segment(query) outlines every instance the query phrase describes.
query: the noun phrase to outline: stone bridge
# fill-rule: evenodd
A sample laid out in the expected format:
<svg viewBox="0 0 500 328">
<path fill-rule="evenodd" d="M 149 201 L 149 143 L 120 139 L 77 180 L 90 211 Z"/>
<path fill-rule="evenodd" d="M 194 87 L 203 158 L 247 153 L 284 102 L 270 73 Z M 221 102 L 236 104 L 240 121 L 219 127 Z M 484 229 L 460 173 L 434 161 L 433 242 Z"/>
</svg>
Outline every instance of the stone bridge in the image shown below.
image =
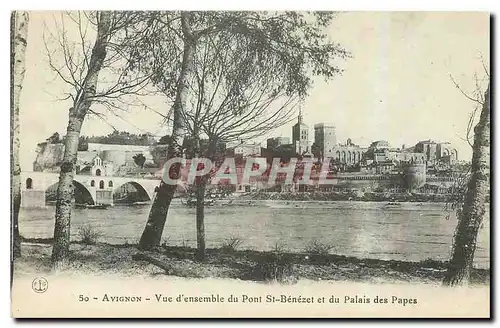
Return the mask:
<svg viewBox="0 0 500 328">
<path fill-rule="evenodd" d="M 122 187 L 127 184 L 133 185 L 138 191 L 151 200 L 154 199 L 155 189 L 160 183 L 161 179 L 145 179 L 130 177 L 106 176 L 84 175 L 75 175 L 74 182 L 74 187 L 90 195 L 94 204 L 113 204 L 113 194 L 120 191 Z M 37 172 L 23 172 L 21 174 L 22 207 L 45 207 L 45 201 L 46 191 L 57 184 L 59 180 L 59 173 Z"/>
</svg>

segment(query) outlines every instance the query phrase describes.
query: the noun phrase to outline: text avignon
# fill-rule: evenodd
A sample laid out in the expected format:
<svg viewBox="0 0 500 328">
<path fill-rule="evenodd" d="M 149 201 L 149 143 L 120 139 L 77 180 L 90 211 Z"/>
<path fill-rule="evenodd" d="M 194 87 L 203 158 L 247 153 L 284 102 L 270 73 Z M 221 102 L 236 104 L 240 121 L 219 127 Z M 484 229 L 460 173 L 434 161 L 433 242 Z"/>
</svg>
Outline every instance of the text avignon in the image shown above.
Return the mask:
<svg viewBox="0 0 500 328">
<path fill-rule="evenodd" d="M 142 297 L 140 296 L 111 296 L 105 293 L 102 299 L 103 302 L 140 302 L 142 301 Z"/>
</svg>

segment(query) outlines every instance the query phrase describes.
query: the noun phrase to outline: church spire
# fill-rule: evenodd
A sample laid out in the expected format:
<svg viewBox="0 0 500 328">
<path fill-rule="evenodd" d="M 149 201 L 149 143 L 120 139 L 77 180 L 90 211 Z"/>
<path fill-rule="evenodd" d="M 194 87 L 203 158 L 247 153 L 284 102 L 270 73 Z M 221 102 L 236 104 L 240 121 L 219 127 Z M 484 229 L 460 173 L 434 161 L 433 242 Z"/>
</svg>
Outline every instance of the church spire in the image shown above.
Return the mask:
<svg viewBox="0 0 500 328">
<path fill-rule="evenodd" d="M 299 124 L 303 124 L 303 118 L 302 111 L 302 107 L 299 107 L 298 123 Z"/>
</svg>

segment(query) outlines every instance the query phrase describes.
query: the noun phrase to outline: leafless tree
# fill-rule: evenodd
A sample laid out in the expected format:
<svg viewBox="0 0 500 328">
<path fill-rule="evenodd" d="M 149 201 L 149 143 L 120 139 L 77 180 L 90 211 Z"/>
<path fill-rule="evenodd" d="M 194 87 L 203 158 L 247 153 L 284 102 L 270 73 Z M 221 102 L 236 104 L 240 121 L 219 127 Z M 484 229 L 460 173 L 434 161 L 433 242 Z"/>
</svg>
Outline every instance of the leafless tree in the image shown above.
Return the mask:
<svg viewBox="0 0 500 328">
<path fill-rule="evenodd" d="M 256 139 L 291 121 L 300 97 L 294 94 L 288 95 L 286 91 L 286 85 L 282 75 L 275 71 L 273 63 L 258 63 L 258 53 L 252 47 L 251 40 L 232 33 L 219 33 L 218 35 L 210 36 L 199 44 L 194 62 L 195 72 L 191 82 L 193 94 L 184 114 L 188 134 L 193 140 L 193 156 L 207 158 L 218 165 L 224 157 L 216 152 L 217 144 Z M 210 173 L 199 178 L 196 182 L 196 208 L 197 260 L 203 260 L 205 253 L 204 212 L 206 186 L 211 177 Z M 202 137 L 209 142 L 205 145 L 200 144 Z"/>
<path fill-rule="evenodd" d="M 452 256 L 443 283 L 450 286 L 469 284 L 477 242 L 478 232 L 482 224 L 484 216 L 487 210 L 486 203 L 490 188 L 490 93 L 489 70 L 483 65 L 488 81 L 488 88 L 484 92 L 476 76 L 476 90 L 474 95 L 469 95 L 453 80 L 459 91 L 476 105 L 475 111 L 480 110 L 479 119 L 474 129 L 474 141 L 472 145 L 473 153 L 466 187 L 458 201 L 457 212 L 458 222 L 454 236 Z M 475 113 L 473 113 L 469 122 L 467 132 L 467 141 L 474 122 Z"/>
<path fill-rule="evenodd" d="M 12 216 L 11 228 L 12 230 L 12 258 L 21 256 L 21 244 L 19 232 L 18 221 L 21 199 L 21 185 L 19 151 L 20 142 L 19 137 L 19 113 L 20 105 L 19 105 L 25 72 L 25 55 L 27 44 L 29 17 L 28 12 L 16 11 L 11 14 L 11 50 L 10 54 L 11 58 L 11 74 L 10 78 L 11 88 L 11 144 L 12 148 L 11 157 L 11 163 L 12 177 L 11 186 Z"/>
<path fill-rule="evenodd" d="M 83 123 L 89 113 L 105 119 L 105 112 L 119 110 L 130 104 L 129 100 L 145 94 L 151 76 L 142 74 L 142 70 L 135 69 L 136 63 L 126 49 L 142 36 L 140 32 L 149 30 L 148 24 L 141 21 L 139 15 L 131 12 L 104 12 L 82 12 L 61 14 L 60 19 L 55 21 L 56 31 L 44 38 L 49 66 L 69 88 L 62 99 L 71 100 L 63 160 L 61 166 L 57 195 L 52 261 L 55 269 L 62 268 L 67 261 L 70 242 L 70 225 L 72 210 L 72 202 L 74 198 L 73 181 L 77 156 L 78 141 Z"/>
<path fill-rule="evenodd" d="M 254 53 L 255 64 L 261 68 L 274 69 L 282 78 L 286 94 L 304 98 L 312 84 L 312 76 L 320 76 L 329 79 L 341 73 L 341 69 L 333 63 L 333 59 L 349 57 L 349 53 L 336 43 L 332 42 L 322 31 L 330 23 L 334 15 L 326 12 L 305 13 L 291 12 L 183 12 L 179 13 L 162 13 L 158 16 L 165 24 L 165 30 L 176 36 L 182 46 L 181 60 L 175 66 L 177 70 L 168 68 L 169 72 L 161 71 L 161 76 L 175 76 L 176 83 L 170 83 L 174 88 L 175 99 L 173 107 L 173 124 L 172 143 L 167 156 L 169 158 L 182 156 L 182 148 L 186 129 L 185 118 L 186 108 L 190 90 L 189 83 L 194 76 L 194 58 L 198 51 L 197 47 L 208 38 L 224 33 L 237 35 L 246 40 Z M 147 249 L 157 246 L 161 239 L 170 203 L 177 187 L 162 182 L 155 197 L 146 225 L 139 244 L 141 249 Z M 235 119 L 233 123 L 239 123 L 239 130 L 225 131 L 228 135 L 236 136 L 249 126 Z M 180 176 L 180 164 L 170 170 L 170 177 L 174 179 Z M 229 97 L 238 97 L 237 87 Z M 242 75 L 233 77 L 235 86 Z M 258 133 L 259 127 L 254 127 L 254 133 Z M 241 115 L 239 120 L 245 121 Z"/>
</svg>

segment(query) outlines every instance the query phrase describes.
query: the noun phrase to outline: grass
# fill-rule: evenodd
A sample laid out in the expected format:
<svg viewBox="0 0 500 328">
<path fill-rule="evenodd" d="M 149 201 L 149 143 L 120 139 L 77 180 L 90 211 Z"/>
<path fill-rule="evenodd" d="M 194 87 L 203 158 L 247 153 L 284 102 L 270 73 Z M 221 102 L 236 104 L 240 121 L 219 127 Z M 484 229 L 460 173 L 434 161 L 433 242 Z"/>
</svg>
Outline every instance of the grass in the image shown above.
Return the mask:
<svg viewBox="0 0 500 328">
<path fill-rule="evenodd" d="M 102 235 L 102 233 L 96 229 L 90 224 L 86 224 L 81 226 L 77 228 L 77 233 L 80 238 L 81 243 L 82 243 L 86 245 L 96 245 L 99 239 Z"/>
<path fill-rule="evenodd" d="M 323 255 L 328 255 L 333 247 L 333 245 L 325 243 L 322 242 L 316 239 L 313 239 L 306 245 L 305 250 L 306 254 L 314 256 L 314 255 L 325 256 Z"/>
<path fill-rule="evenodd" d="M 226 252 L 233 252 L 237 251 L 239 247 L 243 244 L 243 240 L 241 238 L 237 237 L 231 237 L 222 242 L 221 249 Z"/>
<path fill-rule="evenodd" d="M 171 275 L 192 278 L 224 278 L 263 282 L 294 283 L 297 279 L 379 283 L 393 283 L 397 282 L 418 283 L 441 285 L 447 266 L 446 262 L 429 259 L 419 262 L 359 258 L 333 254 L 324 255 L 325 263 L 317 263 L 305 257 L 303 253 L 287 252 L 283 244 L 277 243 L 271 251 L 239 250 L 229 253 L 219 248 L 207 248 L 205 262 L 194 262 L 196 249 L 191 247 L 172 246 L 162 247 L 147 253 L 165 264 L 166 270 L 145 261 L 134 260 L 133 256 L 138 253 L 137 245 L 113 245 L 101 242 L 90 247 L 79 242 L 70 244 L 71 255 L 69 271 L 80 274 L 99 275 L 105 274 L 130 277 L 141 276 Z M 27 238 L 22 243 L 22 257 L 15 260 L 15 275 L 37 275 L 43 272 L 50 272 L 51 242 Z M 490 270 L 473 268 L 471 274 L 471 285 L 487 285 L 490 281 Z"/>
<path fill-rule="evenodd" d="M 170 243 L 170 238 L 168 237 L 163 237 L 161 243 L 161 247 L 168 247 L 168 246 Z"/>
<path fill-rule="evenodd" d="M 333 247 L 333 245 L 326 243 L 320 241 L 316 239 L 312 239 L 305 247 L 305 252 L 309 258 L 310 261 L 317 264 L 328 264 L 328 256 L 330 252 Z"/>
<path fill-rule="evenodd" d="M 294 273 L 293 257 L 288 253 L 286 251 L 286 245 L 281 242 L 276 242 L 271 252 L 266 252 L 257 262 L 250 273 L 251 277 L 255 280 L 277 282 L 284 284 L 292 284 L 297 282 L 298 278 Z"/>
</svg>

